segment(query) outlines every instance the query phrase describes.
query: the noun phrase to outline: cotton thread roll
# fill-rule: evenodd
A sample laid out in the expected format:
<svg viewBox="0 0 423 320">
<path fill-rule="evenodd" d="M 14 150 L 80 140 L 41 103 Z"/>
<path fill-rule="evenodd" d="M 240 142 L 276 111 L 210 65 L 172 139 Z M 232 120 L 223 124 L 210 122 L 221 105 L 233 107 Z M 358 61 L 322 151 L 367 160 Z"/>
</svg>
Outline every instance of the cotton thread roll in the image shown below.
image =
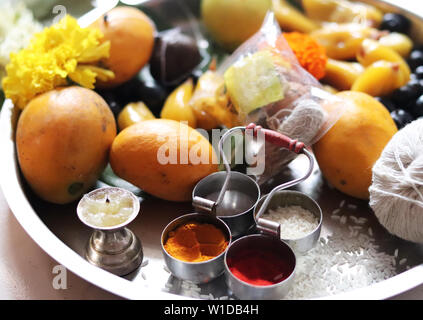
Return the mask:
<svg viewBox="0 0 423 320">
<path fill-rule="evenodd" d="M 423 119 L 419 119 L 409 124 L 401 130 L 397 132 L 386 146 L 380 157 L 375 164 L 372 170 L 372 184 L 369 189 L 370 195 L 370 205 L 379 221 L 390 233 L 406 240 L 419 243 L 423 243 Z"/>
</svg>

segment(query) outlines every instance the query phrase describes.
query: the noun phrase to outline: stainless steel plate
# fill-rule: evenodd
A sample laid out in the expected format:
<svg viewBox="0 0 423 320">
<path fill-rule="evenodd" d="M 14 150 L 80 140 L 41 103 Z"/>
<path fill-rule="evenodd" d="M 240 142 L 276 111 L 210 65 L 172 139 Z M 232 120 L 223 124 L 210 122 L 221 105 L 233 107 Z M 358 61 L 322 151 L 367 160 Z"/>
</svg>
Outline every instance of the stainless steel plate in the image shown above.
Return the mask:
<svg viewBox="0 0 423 320">
<path fill-rule="evenodd" d="M 38 245 L 55 260 L 77 275 L 95 285 L 124 298 L 133 299 L 189 299 L 184 293 L 182 283 L 169 275 L 165 269 L 160 244 L 160 235 L 165 226 L 172 220 L 180 215 L 192 212 L 191 203 L 182 204 L 167 202 L 150 197 L 140 198 L 142 213 L 128 226 L 141 240 L 143 246 L 145 259 L 149 263 L 136 272 L 123 278 L 119 277 L 93 266 L 84 259 L 84 249 L 91 231 L 79 221 L 76 214 L 76 203 L 63 206 L 49 204 L 40 200 L 30 191 L 20 173 L 17 161 L 14 140 L 14 127 L 17 117 L 11 102 L 7 100 L 2 107 L 0 122 L 0 145 L 3 153 L 0 159 L 0 181 L 6 200 L 20 224 Z M 381 251 L 391 254 L 397 249 L 408 262 L 404 265 L 397 265 L 397 276 L 367 287 L 323 298 L 328 299 L 385 299 L 407 291 L 423 283 L 423 245 L 407 242 L 389 234 L 379 223 L 366 202 L 350 198 L 332 189 L 326 183 L 317 169 L 310 179 L 296 188 L 313 197 L 320 205 L 324 214 L 322 236 L 334 233 L 349 233 L 348 227 L 330 219 L 331 213 L 344 201 L 357 207 L 349 212 L 357 217 L 364 217 L 368 219 L 366 227 L 371 227 Z M 410 13 L 378 1 L 364 1 L 378 5 L 387 10 L 394 11 L 401 11 L 414 21 L 413 37 L 418 42 L 423 39 L 423 20 Z M 201 294 L 219 297 L 228 295 L 224 279 L 221 277 L 208 284 L 201 285 Z M 305 166 L 304 159 L 300 157 L 292 163 L 287 171 L 277 178 L 279 182 L 298 176 Z M 195 23 L 194 17 L 187 15 L 188 19 L 183 19 L 172 11 L 172 22 L 186 27 Z M 144 6 L 165 10 L 165 0 L 143 2 Z M 271 187 L 271 183 L 263 188 L 263 194 L 267 193 Z M 168 283 L 172 284 L 171 293 L 164 290 Z M 196 1 L 185 1 L 195 5 Z M 182 15 L 188 14 L 182 10 Z M 407 264 L 411 268 L 406 270 Z"/>
</svg>

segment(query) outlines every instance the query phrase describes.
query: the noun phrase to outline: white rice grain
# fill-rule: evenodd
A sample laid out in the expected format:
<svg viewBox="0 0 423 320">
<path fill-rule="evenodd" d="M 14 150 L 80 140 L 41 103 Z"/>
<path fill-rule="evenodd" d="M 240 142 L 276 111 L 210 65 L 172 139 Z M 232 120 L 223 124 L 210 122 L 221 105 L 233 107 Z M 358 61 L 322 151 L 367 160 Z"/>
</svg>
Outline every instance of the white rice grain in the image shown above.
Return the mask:
<svg viewBox="0 0 423 320">
<path fill-rule="evenodd" d="M 319 223 L 318 219 L 314 214 L 307 210 L 299 206 L 290 206 L 286 207 L 280 207 L 274 210 L 268 210 L 262 217 L 276 222 L 280 224 L 281 234 L 281 239 L 297 239 L 302 237 L 310 233 L 317 228 Z"/>
</svg>

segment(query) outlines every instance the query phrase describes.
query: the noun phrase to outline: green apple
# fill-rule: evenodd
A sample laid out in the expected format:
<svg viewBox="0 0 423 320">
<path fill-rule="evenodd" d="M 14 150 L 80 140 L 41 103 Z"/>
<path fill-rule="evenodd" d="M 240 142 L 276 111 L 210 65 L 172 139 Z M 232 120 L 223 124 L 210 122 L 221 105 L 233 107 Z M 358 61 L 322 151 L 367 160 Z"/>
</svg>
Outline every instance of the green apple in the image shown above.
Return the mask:
<svg viewBox="0 0 423 320">
<path fill-rule="evenodd" d="M 201 7 L 201 13 L 204 24 L 216 42 L 226 49 L 232 51 L 245 41 L 260 29 L 267 12 L 271 9 L 271 0 L 202 0 Z"/>
</svg>

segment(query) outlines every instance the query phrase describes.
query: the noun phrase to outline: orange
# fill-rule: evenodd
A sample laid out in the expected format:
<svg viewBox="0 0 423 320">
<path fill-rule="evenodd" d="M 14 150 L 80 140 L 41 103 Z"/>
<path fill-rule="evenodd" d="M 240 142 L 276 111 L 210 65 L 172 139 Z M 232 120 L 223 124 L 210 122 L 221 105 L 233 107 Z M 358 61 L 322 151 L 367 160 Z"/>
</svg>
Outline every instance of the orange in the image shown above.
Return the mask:
<svg viewBox="0 0 423 320">
<path fill-rule="evenodd" d="M 344 110 L 339 119 L 331 129 L 312 147 L 320 168 L 324 176 L 335 188 L 348 195 L 361 199 L 369 199 L 369 190 L 372 180 L 372 167 L 391 138 L 397 132 L 397 128 L 389 113 L 385 107 L 370 95 L 360 92 L 344 91 L 336 94 L 340 98 L 345 99 Z"/>
<path fill-rule="evenodd" d="M 155 27 L 150 18 L 137 8 L 124 6 L 114 8 L 94 22 L 91 27 L 98 28 L 104 35 L 103 41 L 109 40 L 111 44 L 109 57 L 103 62 L 106 67 L 115 73 L 115 78 L 106 83 L 102 82 L 97 83 L 97 87 L 113 87 L 127 81 L 137 74 L 143 66 L 147 64 L 151 56 L 154 44 L 154 39 Z"/>
<path fill-rule="evenodd" d="M 110 154 L 110 163 L 114 172 L 119 176 L 137 186 L 150 194 L 162 199 L 173 201 L 190 201 L 192 197 L 192 191 L 196 183 L 204 177 L 218 170 L 216 158 L 213 148 L 207 139 L 194 129 L 183 123 L 166 119 L 154 119 L 140 122 L 132 125 L 121 131 L 113 142 Z"/>
<path fill-rule="evenodd" d="M 22 173 L 34 192 L 43 199 L 50 202 L 61 204 L 71 202 L 77 199 L 94 184 L 107 164 L 109 149 L 116 135 L 116 126 L 114 117 L 107 104 L 98 94 L 91 90 L 75 86 L 73 87 L 59 88 L 40 95 L 30 101 L 21 114 L 17 124 L 16 141 L 18 158 Z"/>
</svg>

